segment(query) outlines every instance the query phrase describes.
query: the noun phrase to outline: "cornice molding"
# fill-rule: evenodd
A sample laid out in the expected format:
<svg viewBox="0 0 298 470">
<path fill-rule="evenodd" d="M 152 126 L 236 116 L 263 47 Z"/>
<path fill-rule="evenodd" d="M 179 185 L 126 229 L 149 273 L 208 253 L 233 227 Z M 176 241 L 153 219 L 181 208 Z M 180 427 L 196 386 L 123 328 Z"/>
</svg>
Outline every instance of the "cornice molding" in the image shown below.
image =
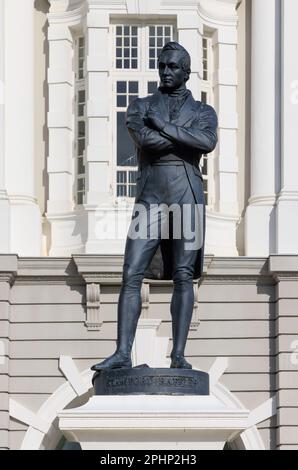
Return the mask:
<svg viewBox="0 0 298 470">
<path fill-rule="evenodd" d="M 50 8 L 50 12 L 47 15 L 48 20 L 50 25 L 53 24 L 62 24 L 66 23 L 70 25 L 73 25 L 81 21 L 83 17 L 85 17 L 88 11 L 88 6 L 85 0 L 78 0 L 71 4 L 72 8 L 57 8 L 57 5 Z M 56 2 L 65 1 L 63 0 L 51 0 Z"/>
<path fill-rule="evenodd" d="M 236 9 L 237 3 L 238 5 L 238 0 L 200 0 L 198 6 L 198 10 L 201 17 L 208 26 L 216 28 L 216 29 L 220 26 L 230 27 L 232 26 L 236 27 L 238 22 L 238 17 Z"/>
</svg>

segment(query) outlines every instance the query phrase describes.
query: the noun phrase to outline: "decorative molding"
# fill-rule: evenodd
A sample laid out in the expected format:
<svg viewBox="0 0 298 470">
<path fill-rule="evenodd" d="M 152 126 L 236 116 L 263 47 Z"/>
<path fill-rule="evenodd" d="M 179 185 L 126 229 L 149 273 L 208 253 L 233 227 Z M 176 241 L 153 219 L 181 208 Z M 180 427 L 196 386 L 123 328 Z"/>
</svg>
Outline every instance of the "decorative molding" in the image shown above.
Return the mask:
<svg viewBox="0 0 298 470">
<path fill-rule="evenodd" d="M 82 379 L 80 374 L 73 360 L 70 356 L 63 356 L 61 355 L 59 359 L 59 368 L 77 395 L 78 396 L 82 395 L 88 391 L 88 388 Z"/>
<path fill-rule="evenodd" d="M 257 425 L 262 422 L 270 418 L 275 415 L 276 415 L 277 411 L 277 400 L 276 396 L 274 396 L 250 412 L 249 418 L 249 422 L 251 426 Z"/>
<path fill-rule="evenodd" d="M 14 283 L 18 272 L 18 256 L 13 254 L 12 255 L 0 254 L 0 283 L 3 282 L 8 282 L 11 287 Z"/>
<path fill-rule="evenodd" d="M 216 359 L 214 363 L 212 365 L 209 371 L 210 385 L 211 389 L 216 384 L 217 384 L 222 375 L 224 374 L 228 367 L 228 358 L 224 357 L 221 357 Z"/>
<path fill-rule="evenodd" d="M 161 0 L 126 0 L 127 13 L 130 14 L 140 15 L 145 14 L 155 14 L 159 12 L 160 8 Z"/>
<path fill-rule="evenodd" d="M 201 0 L 198 4 L 198 8 L 200 15 L 206 24 L 217 29 L 220 26 L 237 26 L 238 18 L 236 7 L 238 0 Z"/>
<path fill-rule="evenodd" d="M 87 330 L 92 331 L 99 331 L 103 323 L 103 316 L 101 312 L 100 301 L 100 283 L 86 283 L 86 303 L 87 309 L 86 322 Z"/>
<path fill-rule="evenodd" d="M 51 424 L 47 422 L 42 418 L 24 406 L 18 403 L 15 400 L 11 399 L 9 401 L 9 413 L 11 417 L 43 433 L 47 433 Z"/>
<path fill-rule="evenodd" d="M 76 395 L 69 382 L 66 382 L 57 389 L 43 404 L 37 414 L 37 417 L 52 423 L 54 422 L 60 412 L 66 408 L 74 399 Z M 254 449 L 265 449 L 262 439 L 259 432 L 255 426 L 254 426 L 243 433 L 232 443 L 235 449 L 245 449 L 249 450 Z M 30 425 L 26 433 L 21 446 L 21 450 L 38 450 L 43 448 L 43 444 L 44 437 L 48 435 L 43 432 L 39 432 Z M 227 405 L 231 407 L 237 407 L 245 409 L 237 397 L 221 384 L 217 382 L 213 389 L 214 396 Z M 47 450 L 55 449 L 61 437 L 61 431 L 55 427 L 52 432 L 49 446 L 46 447 Z M 91 387 L 91 381 L 93 373 L 89 368 L 80 374 L 81 379 L 90 391 Z"/>
</svg>

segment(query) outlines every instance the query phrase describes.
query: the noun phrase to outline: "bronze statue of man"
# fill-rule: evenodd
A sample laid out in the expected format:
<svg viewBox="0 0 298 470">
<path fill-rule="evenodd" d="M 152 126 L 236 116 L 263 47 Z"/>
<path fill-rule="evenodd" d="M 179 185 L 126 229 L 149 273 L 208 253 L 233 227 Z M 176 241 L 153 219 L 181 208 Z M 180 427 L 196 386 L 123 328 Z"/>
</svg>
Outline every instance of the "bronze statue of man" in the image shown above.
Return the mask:
<svg viewBox="0 0 298 470">
<path fill-rule="evenodd" d="M 178 42 L 168 42 L 159 55 L 159 66 L 160 86 L 154 95 L 134 100 L 127 109 L 127 129 L 137 148 L 139 169 L 137 179 L 137 190 L 135 207 L 143 207 L 144 214 L 148 215 L 160 205 L 170 206 L 174 204 L 184 216 L 183 207 L 190 207 L 190 217 L 183 218 L 189 226 L 195 225 L 196 208 L 200 207 L 199 227 L 194 227 L 203 234 L 200 245 L 190 249 L 187 245 L 189 240 L 182 231 L 180 236 L 173 237 L 173 215 L 169 214 L 168 220 L 170 229 L 168 237 L 163 238 L 159 224 L 145 217 L 141 219 L 146 226 L 147 237 L 133 237 L 128 234 L 125 251 L 122 286 L 118 304 L 118 325 L 117 348 L 115 353 L 100 363 L 93 366 L 92 370 L 123 368 L 132 367 L 131 358 L 131 351 L 141 310 L 141 284 L 151 266 L 151 272 L 160 278 L 173 280 L 173 293 L 171 303 L 173 346 L 171 354 L 171 368 L 193 368 L 183 357 L 194 305 L 193 281 L 202 275 L 204 249 L 205 219 L 205 205 L 202 176 L 199 166 L 201 155 L 213 151 L 217 142 L 217 115 L 212 107 L 199 101 L 194 100 L 191 93 L 185 86 L 190 74 L 190 55 Z M 157 253 L 161 254 L 162 263 L 157 272 L 154 263 Z M 153 223 L 155 237 L 150 236 Z"/>
</svg>

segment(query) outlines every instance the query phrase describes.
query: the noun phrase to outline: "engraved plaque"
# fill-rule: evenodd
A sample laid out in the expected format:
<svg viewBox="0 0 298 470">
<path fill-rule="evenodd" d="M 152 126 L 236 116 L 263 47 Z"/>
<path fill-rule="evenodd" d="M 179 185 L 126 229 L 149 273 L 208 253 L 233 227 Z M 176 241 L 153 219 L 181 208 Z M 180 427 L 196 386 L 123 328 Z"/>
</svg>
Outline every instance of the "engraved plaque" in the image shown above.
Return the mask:
<svg viewBox="0 0 298 470">
<path fill-rule="evenodd" d="M 96 372 L 93 377 L 93 383 L 95 391 L 95 395 L 129 395 L 133 394 L 184 395 L 209 395 L 209 375 L 205 372 L 187 369 L 148 368 L 148 367 L 138 368 L 116 369 L 109 369 Z"/>
</svg>

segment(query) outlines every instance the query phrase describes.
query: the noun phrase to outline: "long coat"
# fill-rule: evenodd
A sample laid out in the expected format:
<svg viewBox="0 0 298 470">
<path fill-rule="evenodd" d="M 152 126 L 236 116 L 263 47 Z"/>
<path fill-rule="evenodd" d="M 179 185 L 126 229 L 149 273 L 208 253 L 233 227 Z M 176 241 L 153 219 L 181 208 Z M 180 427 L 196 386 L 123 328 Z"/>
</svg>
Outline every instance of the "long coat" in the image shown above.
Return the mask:
<svg viewBox="0 0 298 470">
<path fill-rule="evenodd" d="M 159 90 L 151 96 L 134 100 L 128 107 L 126 117 L 126 124 L 129 132 L 137 148 L 138 167 L 137 178 L 136 203 L 140 196 L 150 172 L 152 162 L 162 156 L 178 156 L 184 163 L 188 183 L 191 187 L 196 203 L 204 205 L 202 198 L 202 191 L 198 191 L 198 184 L 202 184 L 202 176 L 199 166 L 199 162 L 202 155 L 213 151 L 217 143 L 217 116 L 215 111 L 211 106 L 195 100 L 190 92 L 180 110 L 178 117 L 170 122 L 168 106 L 168 95 Z M 172 279 L 171 257 L 169 257 L 169 241 L 162 240 L 160 247 L 157 251 L 145 276 L 150 278 L 163 279 Z M 160 113 L 167 123 L 163 131 L 154 130 L 148 127 L 146 120 L 148 112 Z M 203 267 L 204 246 L 198 250 L 194 278 L 196 279 L 201 276 Z M 205 209 L 204 212 L 204 226 L 203 231 L 205 234 Z"/>
</svg>

